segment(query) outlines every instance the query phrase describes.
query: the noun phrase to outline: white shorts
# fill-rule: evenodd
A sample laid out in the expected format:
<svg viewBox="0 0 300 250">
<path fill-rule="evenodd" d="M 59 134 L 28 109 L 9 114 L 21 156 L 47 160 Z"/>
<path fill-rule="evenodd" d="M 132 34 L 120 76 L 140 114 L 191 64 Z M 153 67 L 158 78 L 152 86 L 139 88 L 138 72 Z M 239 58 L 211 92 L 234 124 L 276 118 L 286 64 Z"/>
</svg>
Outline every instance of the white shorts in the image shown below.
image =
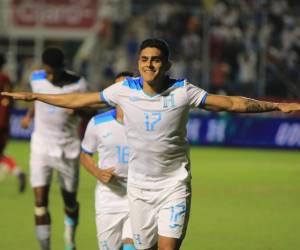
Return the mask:
<svg viewBox="0 0 300 250">
<path fill-rule="evenodd" d="M 79 177 L 79 156 L 74 159 L 67 159 L 63 157 L 56 157 L 50 156 L 44 153 L 31 152 L 30 161 L 30 180 L 32 188 L 36 187 L 50 185 L 52 176 L 52 173 L 54 169 L 57 171 L 58 177 L 58 181 L 61 188 L 69 192 L 74 192 L 77 190 Z"/>
<path fill-rule="evenodd" d="M 104 250 L 116 250 L 121 249 L 122 244 L 122 240 L 127 239 L 127 238 L 132 239 L 132 234 L 130 222 L 129 217 L 129 212 L 124 212 L 122 213 L 114 213 L 104 214 L 102 213 L 96 214 L 96 220 L 97 234 L 99 249 Z"/>
<path fill-rule="evenodd" d="M 154 246 L 158 240 L 158 235 L 173 238 L 182 239 L 184 238 L 189 217 L 191 192 L 189 184 L 183 183 L 177 183 L 176 185 L 162 189 L 142 189 L 130 186 L 128 186 L 128 195 L 133 236 L 134 244 L 137 249 L 145 249 Z"/>
</svg>

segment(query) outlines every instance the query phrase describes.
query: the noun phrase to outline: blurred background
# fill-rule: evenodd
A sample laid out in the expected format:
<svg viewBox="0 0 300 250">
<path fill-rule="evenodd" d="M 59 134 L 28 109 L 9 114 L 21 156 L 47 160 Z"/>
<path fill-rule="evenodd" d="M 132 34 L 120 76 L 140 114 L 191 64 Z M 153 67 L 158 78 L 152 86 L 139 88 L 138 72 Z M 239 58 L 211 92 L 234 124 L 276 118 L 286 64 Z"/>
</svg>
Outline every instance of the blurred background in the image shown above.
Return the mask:
<svg viewBox="0 0 300 250">
<path fill-rule="evenodd" d="M 2 0 L 0 4 L 0 52 L 7 54 L 9 60 L 7 66 L 17 88 L 26 88 L 28 72 L 38 64 L 44 48 L 51 45 L 60 46 L 67 54 L 67 65 L 80 73 L 84 74 L 90 82 L 91 88 L 96 89 L 102 88 L 117 72 L 128 69 L 135 70 L 136 65 L 135 61 L 139 44 L 144 39 L 150 37 L 159 37 L 165 39 L 171 46 L 173 66 L 170 74 L 175 77 L 186 77 L 191 81 L 214 93 L 241 94 L 254 97 L 269 96 L 287 98 L 299 98 L 300 94 L 299 82 L 300 78 L 299 64 L 300 60 L 300 1 L 293 0 L 264 1 L 260 0 L 237 1 L 197 0 L 155 0 L 151 1 L 141 0 Z"/>
<path fill-rule="evenodd" d="M 114 75 L 121 71 L 128 70 L 136 71 L 136 59 L 140 42 L 149 37 L 157 37 L 165 39 L 171 47 L 171 58 L 173 65 L 170 71 L 172 77 L 182 77 L 212 93 L 234 95 L 243 95 L 260 99 L 276 101 L 297 101 L 300 97 L 300 2 L 295 0 L 279 0 L 275 1 L 259 0 L 180 0 L 174 1 L 168 0 L 3 0 L 0 3 L 0 53 L 4 53 L 7 58 L 6 70 L 12 79 L 15 90 L 29 90 L 28 79 L 31 71 L 39 66 L 42 50 L 48 46 L 56 46 L 65 50 L 67 67 L 85 76 L 89 83 L 90 90 L 100 90 L 111 84 Z M 275 119 L 268 123 L 261 125 L 262 120 L 256 121 L 254 115 L 245 122 L 242 118 L 231 123 L 231 119 L 221 118 L 222 114 L 214 115 L 214 119 L 204 112 L 200 113 L 205 116 L 201 121 L 191 119 L 189 136 L 192 142 L 206 144 L 227 144 L 226 139 L 233 130 L 232 126 L 238 127 L 243 125 L 245 129 L 243 136 L 254 141 L 245 145 L 253 145 L 300 147 L 300 129 L 299 120 L 276 120 L 274 117 L 283 119 L 280 113 L 264 114 L 263 117 Z M 16 127 L 12 133 L 14 137 L 22 137 L 25 132 Z M 248 126 L 255 129 L 253 135 L 257 134 L 256 138 L 248 138 Z M 270 137 L 259 143 L 254 142 L 266 134 Z M 297 113 L 290 116 L 283 115 L 285 119 L 300 117 Z M 24 108 L 25 103 L 15 103 L 16 108 Z M 261 127 L 265 125 L 265 130 L 257 132 Z M 232 131 L 227 131 L 229 123 Z M 16 128 L 21 135 L 15 132 Z M 271 139 L 273 142 L 264 142 Z M 287 138 L 281 138 L 288 134 Z"/>
<path fill-rule="evenodd" d="M 171 77 L 185 78 L 211 93 L 235 95 L 244 95 L 262 100 L 300 102 L 300 0 L 294 0 L 159 0 L 0 0 L 0 54 L 5 54 L 7 61 L 4 70 L 10 77 L 15 91 L 29 91 L 29 76 L 32 70 L 40 67 L 41 52 L 48 46 L 57 46 L 65 51 L 67 68 L 86 76 L 91 91 L 98 91 L 113 83 L 113 76 L 123 70 L 135 71 L 139 43 L 147 37 L 157 37 L 165 39 L 171 47 L 171 58 L 173 65 L 170 73 Z M 284 114 L 277 112 L 250 115 L 244 114 L 214 113 L 197 110 L 191 112 L 188 127 L 188 138 L 192 144 L 191 153 L 193 180 L 193 200 L 189 228 L 182 249 L 187 250 L 267 250 L 299 250 L 300 192 L 300 113 Z M 0 249 L 26 249 L 35 250 L 39 249 L 34 236 L 32 203 L 33 195 L 29 188 L 23 195 L 17 194 L 16 179 L 11 176 L 3 179 L 0 174 L 0 236 Z M 95 180 L 85 171 L 81 171 L 79 198 L 82 210 L 77 238 L 78 249 L 97 249 L 96 234 L 94 219 L 94 192 Z M 32 127 L 26 130 L 21 128 L 20 119 L 25 114 L 28 103 L 15 101 L 10 120 L 10 133 L 12 138 L 6 150 L 7 154 L 14 156 L 18 164 L 27 174 L 30 148 L 29 143 Z M 52 243 L 53 249 L 63 249 L 63 223 L 62 202 L 58 185 L 52 185 L 50 209 L 53 218 Z"/>
</svg>

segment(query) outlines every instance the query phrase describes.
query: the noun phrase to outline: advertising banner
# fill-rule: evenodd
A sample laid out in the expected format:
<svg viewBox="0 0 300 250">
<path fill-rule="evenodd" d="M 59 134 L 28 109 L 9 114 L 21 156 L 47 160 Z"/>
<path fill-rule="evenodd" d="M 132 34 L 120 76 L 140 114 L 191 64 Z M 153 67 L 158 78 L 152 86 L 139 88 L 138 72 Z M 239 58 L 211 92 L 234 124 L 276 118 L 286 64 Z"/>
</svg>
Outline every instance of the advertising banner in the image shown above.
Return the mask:
<svg viewBox="0 0 300 250">
<path fill-rule="evenodd" d="M 25 27 L 62 28 L 67 29 L 76 28 L 87 29 L 92 27 L 96 20 L 97 14 L 98 0 L 12 0 L 11 2 L 12 16 L 14 25 L 20 28 Z"/>
<path fill-rule="evenodd" d="M 226 113 L 222 114 L 218 113 L 201 114 L 197 113 L 191 113 L 190 116 L 187 131 L 188 139 L 192 145 L 209 145 L 222 146 L 245 147 L 258 147 L 275 148 L 300 149 L 300 118 L 279 118 L 249 115 L 235 115 Z M 14 110 L 11 116 L 11 134 L 12 138 L 21 139 L 29 139 L 31 135 L 33 127 L 32 123 L 29 129 L 22 129 L 20 125 L 20 119 L 25 114 L 25 110 Z"/>
<path fill-rule="evenodd" d="M 30 127 L 27 129 L 23 129 L 20 124 L 20 122 L 22 118 L 26 113 L 26 110 L 13 110 L 11 115 L 10 118 L 10 132 L 11 138 L 16 139 L 30 139 L 33 128 L 33 123 L 31 123 Z"/>
<path fill-rule="evenodd" d="M 257 147 L 280 148 L 285 148 L 296 149 L 300 148 L 300 118 L 279 118 L 247 115 L 219 114 L 218 113 L 205 115 L 196 113 L 190 115 L 188 127 L 188 138 L 192 145 L 212 145 L 223 146 L 246 147 Z"/>
</svg>

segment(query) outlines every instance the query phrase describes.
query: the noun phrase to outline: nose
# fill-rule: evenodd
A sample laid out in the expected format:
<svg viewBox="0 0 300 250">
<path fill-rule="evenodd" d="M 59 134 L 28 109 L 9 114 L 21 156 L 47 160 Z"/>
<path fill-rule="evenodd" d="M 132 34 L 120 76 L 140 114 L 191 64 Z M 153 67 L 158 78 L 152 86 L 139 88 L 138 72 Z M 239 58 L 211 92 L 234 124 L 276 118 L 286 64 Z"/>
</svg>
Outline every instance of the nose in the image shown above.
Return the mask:
<svg viewBox="0 0 300 250">
<path fill-rule="evenodd" d="M 152 60 L 148 60 L 146 65 L 148 66 L 146 67 L 153 68 L 153 61 Z"/>
</svg>

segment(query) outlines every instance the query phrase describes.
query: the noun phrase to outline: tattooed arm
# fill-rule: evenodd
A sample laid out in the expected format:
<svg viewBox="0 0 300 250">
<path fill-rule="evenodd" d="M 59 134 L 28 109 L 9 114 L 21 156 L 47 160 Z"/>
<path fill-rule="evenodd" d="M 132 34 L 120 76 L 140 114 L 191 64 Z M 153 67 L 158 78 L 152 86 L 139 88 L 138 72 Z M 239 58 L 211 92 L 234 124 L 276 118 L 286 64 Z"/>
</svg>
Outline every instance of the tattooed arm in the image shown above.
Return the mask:
<svg viewBox="0 0 300 250">
<path fill-rule="evenodd" d="M 300 104 L 296 103 L 278 103 L 262 101 L 257 100 L 244 97 L 236 96 L 228 96 L 212 95 L 208 95 L 205 101 L 204 107 L 203 108 L 207 110 L 214 111 L 224 111 L 244 113 L 257 113 L 275 111 L 290 112 L 300 110 Z"/>
</svg>

